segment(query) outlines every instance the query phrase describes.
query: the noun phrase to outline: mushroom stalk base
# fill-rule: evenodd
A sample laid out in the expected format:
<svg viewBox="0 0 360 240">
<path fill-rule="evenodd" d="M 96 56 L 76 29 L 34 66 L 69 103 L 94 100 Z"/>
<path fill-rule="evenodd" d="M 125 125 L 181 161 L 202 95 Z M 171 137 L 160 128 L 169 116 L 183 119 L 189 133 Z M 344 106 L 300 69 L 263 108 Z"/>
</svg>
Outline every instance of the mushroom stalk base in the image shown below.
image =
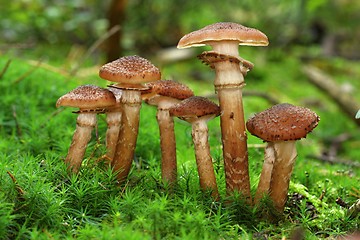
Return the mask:
<svg viewBox="0 0 360 240">
<path fill-rule="evenodd" d="M 121 124 L 121 111 L 119 110 L 120 111 L 107 112 L 106 115 L 107 128 L 106 135 L 106 143 L 107 151 L 106 156 L 110 162 L 113 160 L 115 153 L 117 143 Z"/>
<path fill-rule="evenodd" d="M 164 182 L 171 185 L 176 184 L 177 176 L 177 170 L 176 147 L 176 143 L 174 129 L 174 123 L 173 119 L 170 115 L 168 109 L 158 108 L 157 113 L 157 119 L 159 127 L 160 135 L 160 140 L 162 160 L 161 166 L 162 172 L 162 178 Z"/>
<path fill-rule="evenodd" d="M 248 166 L 247 136 L 245 130 L 244 115 L 242 103 L 242 92 L 240 88 L 228 89 L 219 89 L 218 94 L 221 111 L 220 122 L 221 126 L 223 151 L 226 179 L 226 189 L 230 192 L 238 191 L 240 193 L 251 201 L 250 188 L 250 184 Z"/>
<path fill-rule="evenodd" d="M 286 141 L 282 142 L 278 142 L 274 143 L 273 148 L 274 148 L 275 160 L 273 168 L 270 186 L 270 197 L 273 201 L 274 205 L 278 211 L 282 212 L 284 208 L 287 198 L 288 190 L 291 176 L 293 168 L 297 155 L 296 147 L 295 145 L 296 141 Z"/>
<path fill-rule="evenodd" d="M 78 173 L 85 154 L 86 149 L 87 145 L 91 138 L 91 133 L 95 126 L 97 121 L 97 113 L 79 113 L 76 124 L 76 129 L 73 136 L 72 142 L 69 149 L 67 156 L 64 163 L 68 164 L 68 169 L 74 173 Z"/>
<path fill-rule="evenodd" d="M 120 128 L 118 140 L 114 156 L 112 163 L 113 170 L 117 173 L 117 177 L 120 183 L 124 181 L 127 177 L 130 171 L 132 162 L 134 157 L 135 150 L 137 139 L 139 124 L 140 113 L 141 105 L 141 94 L 139 91 L 131 90 L 123 90 L 121 99 L 122 109 L 122 117 L 121 121 L 122 123 Z"/>
<path fill-rule="evenodd" d="M 192 135 L 194 144 L 196 160 L 198 170 L 200 185 L 201 189 L 205 190 L 210 190 L 212 191 L 211 195 L 217 199 L 219 196 L 214 169 L 213 167 L 212 158 L 210 154 L 210 147 L 208 141 L 208 128 L 205 120 L 198 120 L 192 123 Z"/>
<path fill-rule="evenodd" d="M 259 203 L 259 202 L 264 196 L 269 194 L 271 178 L 273 170 L 274 160 L 275 162 L 275 157 L 274 146 L 273 148 L 274 143 L 272 142 L 268 142 L 266 148 L 265 147 L 264 161 L 263 166 L 258 185 L 254 200 L 255 203 Z"/>
</svg>

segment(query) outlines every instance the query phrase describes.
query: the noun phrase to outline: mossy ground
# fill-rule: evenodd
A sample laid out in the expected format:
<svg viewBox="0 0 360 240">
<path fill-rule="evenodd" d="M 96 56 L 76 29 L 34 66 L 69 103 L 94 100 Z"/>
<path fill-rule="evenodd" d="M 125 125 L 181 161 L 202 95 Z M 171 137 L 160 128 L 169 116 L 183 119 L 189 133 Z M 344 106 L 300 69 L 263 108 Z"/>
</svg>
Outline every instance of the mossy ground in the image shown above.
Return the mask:
<svg viewBox="0 0 360 240">
<path fill-rule="evenodd" d="M 70 109 L 55 109 L 55 102 L 60 96 L 81 84 L 96 84 L 104 87 L 107 83 L 98 77 L 96 67 L 89 68 L 91 74 L 82 69 L 87 75 L 70 75 L 60 67 L 59 59 L 53 61 L 56 71 L 42 65 L 30 65 L 29 61 L 8 55 L 0 56 L 0 71 L 10 59 L 9 66 L 0 79 L 1 108 L 0 113 L 0 235 L 4 239 L 212 239 L 280 239 L 302 229 L 307 239 L 334 237 L 359 229 L 359 217 L 349 218 L 345 208 L 335 202 L 339 197 L 347 204 L 353 204 L 359 197 L 360 169 L 348 165 L 323 163 L 311 157 L 321 154 L 328 146 L 332 138 L 343 133 L 350 134 L 351 138 L 343 144 L 338 153 L 340 158 L 351 159 L 359 163 L 360 149 L 360 136 L 358 127 L 326 96 L 309 83 L 300 70 L 303 64 L 298 57 L 289 57 L 280 51 L 254 51 L 245 49 L 241 55 L 255 63 L 255 69 L 246 76 L 247 85 L 245 91 L 257 91 L 264 92 L 278 101 L 307 106 L 319 114 L 322 120 L 312 134 L 298 143 L 298 157 L 292 178 L 287 206 L 284 215 L 275 221 L 265 218 L 272 215 L 271 204 L 265 198 L 261 207 L 249 207 L 237 196 L 226 198 L 220 136 L 219 118 L 209 122 L 209 138 L 221 198 L 220 202 L 214 202 L 207 193 L 202 193 L 199 188 L 191 135 L 191 126 L 179 120 L 175 122 L 177 145 L 179 180 L 177 187 L 171 191 L 161 183 L 159 137 L 154 108 L 144 104 L 141 111 L 140 129 L 134 164 L 126 185 L 118 186 L 114 175 L 101 157 L 105 152 L 105 137 L 106 125 L 104 115 L 99 115 L 97 128 L 90 143 L 79 175 L 70 177 L 63 162 L 70 144 L 75 125 L 75 116 Z M 212 81 L 215 73 L 195 60 L 162 66 L 163 78 L 176 80 L 189 85 L 197 95 L 213 97 Z M 360 68 L 350 62 L 336 59 L 325 63 L 339 83 L 351 82 L 355 89 L 359 89 L 360 82 L 352 81 L 352 77 L 359 76 Z M 249 160 L 252 191 L 255 191 L 263 159 L 263 142 L 249 135 Z M 258 96 L 251 95 L 243 97 L 246 118 L 271 106 L 267 100 Z M 292 56 L 302 53 L 301 49 L 292 53 Z"/>
</svg>

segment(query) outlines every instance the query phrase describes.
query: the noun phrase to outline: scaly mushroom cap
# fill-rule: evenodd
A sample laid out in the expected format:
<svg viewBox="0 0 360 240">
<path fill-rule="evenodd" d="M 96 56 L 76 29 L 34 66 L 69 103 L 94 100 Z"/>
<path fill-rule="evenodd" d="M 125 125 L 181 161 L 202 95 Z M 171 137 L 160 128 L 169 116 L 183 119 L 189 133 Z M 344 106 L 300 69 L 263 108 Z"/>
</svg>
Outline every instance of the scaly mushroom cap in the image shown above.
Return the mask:
<svg viewBox="0 0 360 240">
<path fill-rule="evenodd" d="M 111 81 L 120 83 L 133 84 L 139 84 L 152 81 L 160 80 L 161 76 L 160 70 L 156 67 L 148 60 L 138 56 L 134 55 L 135 56 L 128 56 L 122 57 L 114 61 L 108 63 L 102 66 L 99 71 L 99 76 L 104 79 Z"/>
<path fill-rule="evenodd" d="M 179 48 L 186 48 L 196 46 L 202 46 L 206 45 L 210 42 L 222 41 L 225 40 L 238 41 L 239 45 L 260 46 L 267 46 L 269 43 L 267 36 L 259 30 L 253 28 L 249 28 L 244 26 L 240 24 L 229 22 L 221 22 L 212 24 L 205 27 L 196 31 L 190 33 L 182 37 L 179 42 L 177 46 Z"/>
<path fill-rule="evenodd" d="M 143 96 L 143 98 L 148 99 L 156 95 L 164 96 L 176 99 L 181 100 L 188 98 L 194 95 L 193 91 L 187 86 L 181 83 L 171 80 L 161 80 L 152 82 L 146 84 L 147 87 L 149 87 L 149 90 L 145 91 L 142 92 Z"/>
<path fill-rule="evenodd" d="M 76 88 L 59 98 L 56 103 L 56 107 L 64 106 L 75 107 L 81 110 L 98 110 L 112 106 L 116 104 L 116 99 L 113 93 L 106 89 L 93 85 L 83 85 Z"/>
<path fill-rule="evenodd" d="M 303 138 L 317 126 L 320 119 L 318 115 L 309 109 L 302 107 L 292 105 L 287 103 L 278 104 L 266 110 L 255 115 L 247 121 L 246 126 L 249 132 L 265 141 L 271 142 L 282 141 L 297 140 Z"/>
<path fill-rule="evenodd" d="M 196 96 L 192 96 L 180 102 L 172 107 L 169 111 L 171 116 L 175 116 L 185 120 L 185 119 L 190 118 L 199 118 L 205 116 L 216 116 L 220 115 L 220 108 L 218 105 L 204 97 Z"/>
</svg>

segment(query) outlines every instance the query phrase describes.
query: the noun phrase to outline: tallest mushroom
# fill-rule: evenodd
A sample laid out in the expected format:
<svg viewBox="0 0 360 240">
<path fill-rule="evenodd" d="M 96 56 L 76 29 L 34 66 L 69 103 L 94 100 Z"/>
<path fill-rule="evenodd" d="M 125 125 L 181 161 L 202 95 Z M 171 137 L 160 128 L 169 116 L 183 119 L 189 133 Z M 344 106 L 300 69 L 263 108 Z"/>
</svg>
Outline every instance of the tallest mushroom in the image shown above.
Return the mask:
<svg viewBox="0 0 360 240">
<path fill-rule="evenodd" d="M 177 48 L 184 48 L 208 45 L 212 47 L 213 51 L 201 53 L 200 58 L 214 68 L 216 73 L 216 77 L 214 83 L 215 89 L 218 95 L 219 103 L 221 110 L 220 120 L 221 128 L 226 181 L 226 188 L 228 192 L 238 191 L 246 198 L 251 199 L 250 192 L 250 186 L 248 166 L 247 140 L 242 99 L 242 87 L 245 86 L 244 76 L 248 70 L 252 68 L 252 64 L 240 57 L 238 51 L 238 45 L 261 46 L 267 46 L 269 42 L 267 36 L 258 30 L 235 23 L 227 22 L 219 22 L 190 33 L 182 37 L 178 44 Z"/>
</svg>

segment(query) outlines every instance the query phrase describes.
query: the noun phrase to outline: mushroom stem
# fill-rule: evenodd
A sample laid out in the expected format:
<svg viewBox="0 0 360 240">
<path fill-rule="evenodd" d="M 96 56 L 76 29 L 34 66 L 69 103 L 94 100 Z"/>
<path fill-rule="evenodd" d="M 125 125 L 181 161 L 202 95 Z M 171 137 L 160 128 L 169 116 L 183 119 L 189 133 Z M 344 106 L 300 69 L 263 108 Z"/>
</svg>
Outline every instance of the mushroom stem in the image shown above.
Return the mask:
<svg viewBox="0 0 360 240">
<path fill-rule="evenodd" d="M 199 119 L 192 122 L 192 136 L 195 150 L 195 154 L 198 171 L 199 176 L 199 180 L 201 189 L 206 190 L 210 190 L 212 191 L 211 195 L 216 199 L 220 198 L 219 197 L 218 189 L 212 161 L 212 158 L 210 154 L 210 147 L 208 141 L 208 129 L 206 121 Z"/>
<path fill-rule="evenodd" d="M 114 156 L 112 163 L 113 170 L 117 173 L 117 177 L 120 182 L 124 181 L 127 177 L 130 171 L 131 166 L 134 156 L 138 133 L 141 103 L 142 100 L 140 91 L 132 90 L 123 90 L 122 96 L 120 101 L 122 105 L 122 117 L 118 140 Z"/>
<path fill-rule="evenodd" d="M 272 142 L 268 142 L 266 148 L 265 147 L 264 161 L 262 170 L 256 193 L 254 198 L 254 202 L 257 203 L 266 195 L 269 194 L 271 178 L 273 170 L 274 160 L 275 162 L 275 157 L 274 146 L 273 148 L 274 143 Z"/>
<path fill-rule="evenodd" d="M 280 141 L 278 142 L 274 142 L 274 152 L 275 158 L 270 185 L 270 197 L 273 201 L 275 207 L 281 212 L 283 211 L 287 198 L 289 184 L 293 168 L 297 154 L 295 141 Z"/>
<path fill-rule="evenodd" d="M 244 84 L 244 78 L 240 70 L 239 64 L 227 61 L 215 63 L 216 78 L 214 84 L 218 93 L 219 103 L 221 111 L 220 120 L 222 136 L 223 154 L 225 168 L 226 184 L 226 188 L 228 192 L 238 191 L 251 202 L 250 185 L 248 165 L 247 137 L 246 133 L 242 97 L 242 90 L 241 88 Z"/>
<path fill-rule="evenodd" d="M 110 111 L 106 113 L 107 132 L 106 130 L 106 143 L 107 151 L 106 156 L 110 162 L 113 160 L 115 154 L 116 146 L 118 139 L 121 123 L 121 111 Z"/>
<path fill-rule="evenodd" d="M 224 40 L 222 41 L 209 43 L 210 46 L 212 47 L 213 51 L 224 54 L 237 57 L 239 55 L 238 50 L 239 46 L 239 42 L 238 41 L 234 41 L 228 40 L 229 41 Z"/>
<path fill-rule="evenodd" d="M 156 115 L 159 127 L 160 135 L 160 140 L 162 160 L 161 166 L 162 172 L 162 177 L 163 181 L 171 185 L 175 184 L 177 179 L 177 170 L 176 147 L 176 143 L 174 129 L 174 122 L 172 117 L 170 116 L 168 108 L 164 108 L 158 107 L 157 113 Z"/>
<path fill-rule="evenodd" d="M 96 113 L 79 113 L 76 123 L 76 129 L 73 136 L 72 142 L 69 148 L 67 156 L 64 163 L 68 164 L 68 169 L 74 173 L 78 173 L 86 150 L 87 145 L 91 138 L 91 133 L 97 122 Z"/>
</svg>

